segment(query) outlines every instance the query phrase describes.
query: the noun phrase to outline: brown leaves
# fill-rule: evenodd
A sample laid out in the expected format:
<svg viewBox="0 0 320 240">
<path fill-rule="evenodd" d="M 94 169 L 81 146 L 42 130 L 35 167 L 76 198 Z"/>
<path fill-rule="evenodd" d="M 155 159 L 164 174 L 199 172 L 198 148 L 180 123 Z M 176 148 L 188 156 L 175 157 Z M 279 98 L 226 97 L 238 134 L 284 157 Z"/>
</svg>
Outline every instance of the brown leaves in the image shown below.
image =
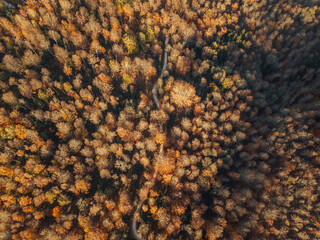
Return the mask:
<svg viewBox="0 0 320 240">
<path fill-rule="evenodd" d="M 175 69 L 177 74 L 181 76 L 185 76 L 191 69 L 191 62 L 192 62 L 190 58 L 185 56 L 178 56 L 178 57 L 175 64 Z"/>
<path fill-rule="evenodd" d="M 3 58 L 3 64 L 5 65 L 6 69 L 12 72 L 21 73 L 22 73 L 24 69 L 20 60 L 16 58 L 11 55 L 5 55 Z"/>
<path fill-rule="evenodd" d="M 188 108 L 192 107 L 195 101 L 196 97 L 196 91 L 194 87 L 190 84 L 184 81 L 180 81 L 175 81 L 170 93 L 170 99 L 177 107 L 182 108 L 188 109 Z"/>
<path fill-rule="evenodd" d="M 83 193 L 87 194 L 88 193 L 91 186 L 91 184 L 85 180 L 83 179 L 79 179 L 75 181 L 75 188 L 76 192 L 74 193 L 78 194 Z"/>
</svg>

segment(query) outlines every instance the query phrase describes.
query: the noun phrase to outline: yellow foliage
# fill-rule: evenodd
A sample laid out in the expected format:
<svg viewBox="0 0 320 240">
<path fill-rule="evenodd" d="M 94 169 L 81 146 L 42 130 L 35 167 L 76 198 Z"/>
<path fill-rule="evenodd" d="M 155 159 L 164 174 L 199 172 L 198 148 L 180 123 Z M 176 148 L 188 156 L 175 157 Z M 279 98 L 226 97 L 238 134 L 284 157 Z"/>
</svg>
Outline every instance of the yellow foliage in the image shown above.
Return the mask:
<svg viewBox="0 0 320 240">
<path fill-rule="evenodd" d="M 110 60 L 109 65 L 110 69 L 113 74 L 118 73 L 120 70 L 120 64 L 115 60 Z"/>
<path fill-rule="evenodd" d="M 75 114 L 73 114 L 68 110 L 66 108 L 62 108 L 58 111 L 62 114 L 63 119 L 68 122 L 69 122 L 73 121 L 76 116 L 73 115 Z"/>
<path fill-rule="evenodd" d="M 26 138 L 26 129 L 23 125 L 17 124 L 19 125 L 16 125 L 14 130 L 15 134 L 18 138 L 22 139 L 22 140 Z"/>
<path fill-rule="evenodd" d="M 224 81 L 222 83 L 222 87 L 225 89 L 229 89 L 234 85 L 234 81 L 232 80 L 230 76 L 228 77 L 226 77 Z"/>
<path fill-rule="evenodd" d="M 125 73 L 122 74 L 123 81 L 126 85 L 130 85 L 133 81 L 133 80 L 130 76 L 129 74 Z"/>
<path fill-rule="evenodd" d="M 59 206 L 63 206 L 67 204 L 67 201 L 66 201 L 62 199 L 58 199 L 57 201 L 58 201 Z"/>
<path fill-rule="evenodd" d="M 15 136 L 15 131 L 14 133 L 15 127 L 14 125 L 8 125 L 5 127 L 0 127 L 0 139 L 13 139 Z"/>
<path fill-rule="evenodd" d="M 35 20 L 31 20 L 32 25 L 36 28 L 39 27 L 37 21 Z"/>
<path fill-rule="evenodd" d="M 38 98 L 47 102 L 48 102 L 48 101 L 50 98 L 50 94 L 45 91 L 41 89 L 39 89 L 38 92 Z"/>
<path fill-rule="evenodd" d="M 46 195 L 45 193 L 47 201 L 51 204 L 56 200 L 57 196 L 57 195 L 51 192 L 46 192 Z"/>
<path fill-rule="evenodd" d="M 209 170 L 203 170 L 202 172 L 202 176 L 212 178 L 213 177 L 213 173 Z"/>
<path fill-rule="evenodd" d="M 136 37 L 132 35 L 126 34 L 125 35 L 123 38 L 123 42 L 129 54 L 136 53 L 138 52 L 138 43 Z"/>
<path fill-rule="evenodd" d="M 218 173 L 216 172 L 218 172 L 216 163 L 214 163 L 210 165 L 210 169 L 214 175 Z"/>
<path fill-rule="evenodd" d="M 155 38 L 155 34 L 153 30 L 151 29 L 153 28 L 148 27 L 150 28 L 147 28 L 146 36 L 147 40 L 147 42 L 152 43 L 154 42 Z"/>
<path fill-rule="evenodd" d="M 69 82 L 65 82 L 64 84 L 63 82 L 63 88 L 67 93 L 73 88 L 71 84 Z"/>
</svg>

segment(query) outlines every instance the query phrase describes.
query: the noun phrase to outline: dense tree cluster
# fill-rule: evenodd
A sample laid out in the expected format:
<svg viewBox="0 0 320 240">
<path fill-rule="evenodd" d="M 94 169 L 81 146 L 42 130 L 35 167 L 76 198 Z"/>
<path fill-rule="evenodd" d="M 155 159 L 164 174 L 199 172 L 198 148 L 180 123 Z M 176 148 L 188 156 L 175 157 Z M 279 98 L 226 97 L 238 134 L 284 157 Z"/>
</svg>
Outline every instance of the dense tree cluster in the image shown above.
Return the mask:
<svg viewBox="0 0 320 240">
<path fill-rule="evenodd" d="M 320 239 L 320 151 L 320 15 L 319 0 L 302 1 L 268 0 L 227 0 L 221 1 L 199 0 L 28 0 L 12 9 L 0 1 L 0 239 L 127 239 L 133 216 L 140 200 L 145 199 L 139 213 L 137 232 L 142 239 L 232 239 Z M 164 42 L 168 35 L 171 39 L 165 47 L 168 54 L 168 64 L 163 76 L 159 78 L 163 60 Z M 152 90 L 156 83 L 160 108 L 153 100 Z M 151 184 L 156 171 L 155 183 Z"/>
</svg>

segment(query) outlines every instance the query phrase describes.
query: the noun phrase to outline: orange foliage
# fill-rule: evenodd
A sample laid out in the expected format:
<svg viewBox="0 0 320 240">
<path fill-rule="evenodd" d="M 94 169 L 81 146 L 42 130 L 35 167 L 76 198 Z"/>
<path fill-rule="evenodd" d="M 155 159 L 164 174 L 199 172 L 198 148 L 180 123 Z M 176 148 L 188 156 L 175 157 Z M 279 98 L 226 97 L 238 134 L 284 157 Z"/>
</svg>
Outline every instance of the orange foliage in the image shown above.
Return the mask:
<svg viewBox="0 0 320 240">
<path fill-rule="evenodd" d="M 76 190 L 79 191 L 76 193 L 88 193 L 88 192 L 90 188 L 91 184 L 86 181 L 82 179 L 78 180 L 76 180 L 75 185 Z"/>
<path fill-rule="evenodd" d="M 128 130 L 121 127 L 119 127 L 116 131 L 118 135 L 123 141 L 127 141 L 128 140 L 129 132 Z"/>
<path fill-rule="evenodd" d="M 0 168 L 0 175 L 6 176 L 10 178 L 10 180 L 13 176 L 14 171 L 13 169 L 6 166 L 1 165 Z"/>
<path fill-rule="evenodd" d="M 20 149 L 16 152 L 16 154 L 18 157 L 22 157 L 24 155 L 24 151 Z"/>
<path fill-rule="evenodd" d="M 149 206 L 144 204 L 142 207 L 142 210 L 145 212 L 147 212 L 149 208 L 147 207 Z"/>
<path fill-rule="evenodd" d="M 26 196 L 22 196 L 19 201 L 19 204 L 22 206 L 26 206 L 32 204 L 32 199 L 30 197 Z"/>
<path fill-rule="evenodd" d="M 72 74 L 72 68 L 66 64 L 65 63 L 63 70 L 63 71 L 67 76 L 71 76 Z"/>
<path fill-rule="evenodd" d="M 31 228 L 27 229 L 23 231 L 22 231 L 20 235 L 21 235 L 22 239 L 36 239 L 36 234 L 35 229 L 29 229 Z"/>
<path fill-rule="evenodd" d="M 33 213 L 35 219 L 38 220 L 44 217 L 45 215 L 45 213 L 43 212 L 38 211 Z"/>
<path fill-rule="evenodd" d="M 57 218 L 58 217 L 62 214 L 61 210 L 59 206 L 57 206 L 53 208 L 52 212 L 52 216 Z"/>
<path fill-rule="evenodd" d="M 177 159 L 180 157 L 180 151 L 176 150 L 175 153 L 174 158 Z"/>
<path fill-rule="evenodd" d="M 160 25 L 161 27 L 162 23 L 162 19 L 160 15 L 158 14 L 160 13 L 156 13 L 152 14 L 151 12 L 149 12 L 146 14 L 146 18 L 150 18 L 153 19 L 156 24 L 156 25 Z"/>
<path fill-rule="evenodd" d="M 25 217 L 23 215 L 16 212 L 12 214 L 12 220 L 14 221 L 23 223 L 25 221 Z"/>
<path fill-rule="evenodd" d="M 197 103 L 199 104 L 195 104 L 194 108 L 194 112 L 195 116 L 204 115 L 205 111 L 205 105 L 203 104 Z"/>
<path fill-rule="evenodd" d="M 158 197 L 159 195 L 157 192 L 151 189 L 149 194 L 151 198 L 152 197 L 153 198 L 154 197 Z"/>
<path fill-rule="evenodd" d="M 80 98 L 80 97 L 75 91 L 71 90 L 68 91 L 68 96 L 69 96 L 75 99 L 75 100 L 79 100 Z"/>
<path fill-rule="evenodd" d="M 76 108 L 78 109 L 82 109 L 84 107 L 84 103 L 80 100 L 78 98 L 75 102 Z"/>
<path fill-rule="evenodd" d="M 211 27 L 215 24 L 215 20 L 212 18 L 210 18 L 206 15 L 204 15 L 203 22 L 206 28 Z"/>
<path fill-rule="evenodd" d="M 91 231 L 91 227 L 89 222 L 86 216 L 80 215 L 79 214 L 78 221 L 79 225 L 82 227 L 84 232 L 87 233 Z"/>
<path fill-rule="evenodd" d="M 102 82 L 107 83 L 107 84 L 111 82 L 112 79 L 108 76 L 103 73 L 100 73 L 98 76 L 98 77 Z"/>
<path fill-rule="evenodd" d="M 30 205 L 26 206 L 25 206 L 22 208 L 23 212 L 27 213 L 31 213 L 34 212 L 34 207 Z"/>
<path fill-rule="evenodd" d="M 84 231 L 86 232 L 85 236 L 85 240 L 104 240 L 108 239 L 108 235 L 109 236 L 106 232 L 96 228 L 91 228 L 93 229 L 85 229 Z"/>
<path fill-rule="evenodd" d="M 233 10 L 234 12 L 237 11 L 238 7 L 239 7 L 238 3 L 235 3 L 231 5 L 232 12 Z"/>
<path fill-rule="evenodd" d="M 55 87 L 61 90 L 62 90 L 62 84 L 58 82 L 55 81 L 54 84 Z M 57 108 L 56 107 L 56 109 L 57 109 Z"/>
<path fill-rule="evenodd" d="M 106 49 L 100 45 L 99 41 L 95 39 L 93 39 L 93 41 L 91 43 L 90 47 L 90 51 L 93 53 L 102 53 L 102 54 L 106 52 Z"/>
<path fill-rule="evenodd" d="M 125 224 L 122 220 L 123 219 L 120 219 L 116 221 L 115 224 L 118 229 L 121 228 L 122 228 L 126 225 Z"/>
<path fill-rule="evenodd" d="M 7 207 L 14 206 L 16 205 L 16 197 L 11 195 L 2 195 L 0 198 L 3 203 L 4 201 L 4 204 L 3 205 Z"/>
<path fill-rule="evenodd" d="M 155 170 L 161 174 L 161 175 L 168 174 L 173 172 L 175 168 L 175 159 L 167 156 L 159 156 L 156 162 L 155 166 Z"/>
<path fill-rule="evenodd" d="M 163 145 L 166 145 L 167 141 L 166 136 L 166 134 L 161 132 L 157 132 L 155 136 L 154 135 L 153 139 L 157 144 Z"/>
<path fill-rule="evenodd" d="M 123 13 L 130 21 L 134 16 L 134 11 L 132 7 L 125 5 L 123 5 L 122 8 Z"/>
<path fill-rule="evenodd" d="M 157 73 L 157 71 L 155 67 L 151 66 L 150 66 L 147 71 L 147 73 L 146 80 L 149 81 L 155 77 Z"/>
<path fill-rule="evenodd" d="M 23 140 L 24 139 L 26 138 L 26 129 L 23 125 L 17 124 L 19 125 L 16 125 L 14 130 L 17 137 Z"/>
<path fill-rule="evenodd" d="M 30 151 L 33 152 L 37 152 L 39 149 L 37 145 L 36 144 L 32 144 L 29 148 Z"/>
<path fill-rule="evenodd" d="M 0 125 L 6 125 L 10 123 L 10 121 L 9 117 L 4 116 L 0 116 Z"/>
<path fill-rule="evenodd" d="M 166 174 L 162 176 L 162 182 L 167 185 L 169 184 L 172 178 L 173 174 Z"/>
<path fill-rule="evenodd" d="M 177 215 L 183 215 L 185 213 L 186 207 L 179 205 L 180 204 L 176 202 L 176 204 L 175 202 L 172 206 L 172 212 Z"/>
<path fill-rule="evenodd" d="M 198 18 L 196 23 L 200 29 L 204 29 L 205 28 L 204 21 L 203 23 L 202 19 Z"/>
<path fill-rule="evenodd" d="M 108 30 L 104 29 L 102 31 L 103 37 L 106 38 L 104 39 L 108 41 L 110 38 L 110 32 Z"/>
<path fill-rule="evenodd" d="M 151 206 L 150 208 L 150 212 L 151 214 L 155 214 L 156 213 L 158 209 L 157 206 Z"/>
</svg>

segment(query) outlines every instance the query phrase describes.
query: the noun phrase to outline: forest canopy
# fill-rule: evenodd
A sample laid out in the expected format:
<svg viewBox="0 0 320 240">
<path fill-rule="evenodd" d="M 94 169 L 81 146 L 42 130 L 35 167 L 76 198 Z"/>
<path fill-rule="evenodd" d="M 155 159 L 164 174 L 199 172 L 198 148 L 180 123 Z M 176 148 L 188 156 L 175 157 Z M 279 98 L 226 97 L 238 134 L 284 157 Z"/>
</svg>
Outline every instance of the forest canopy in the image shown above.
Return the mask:
<svg viewBox="0 0 320 240">
<path fill-rule="evenodd" d="M 210 240 L 273 239 L 320 239 L 320 150 L 320 1 L 250 0 L 147 0 L 41 0 L 11 1 L 0 1 L 0 239 L 67 239 L 130 239 L 129 233 L 133 225 L 140 239 L 206 239 Z"/>
</svg>

